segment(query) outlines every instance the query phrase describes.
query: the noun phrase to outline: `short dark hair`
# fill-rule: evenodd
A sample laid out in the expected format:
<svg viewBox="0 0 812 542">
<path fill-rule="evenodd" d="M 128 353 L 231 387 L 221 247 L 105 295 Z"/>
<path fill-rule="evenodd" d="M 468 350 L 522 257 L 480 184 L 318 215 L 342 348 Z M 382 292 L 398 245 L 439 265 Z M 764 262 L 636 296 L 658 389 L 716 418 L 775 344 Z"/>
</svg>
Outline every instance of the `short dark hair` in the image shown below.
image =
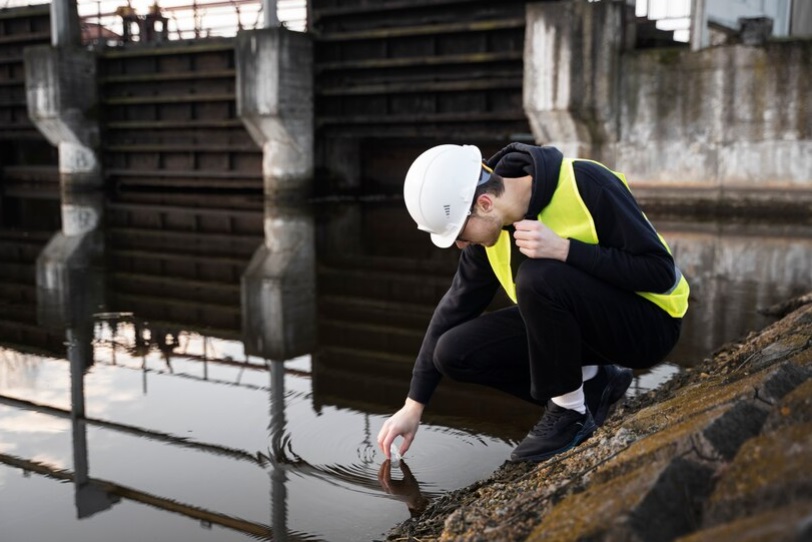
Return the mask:
<svg viewBox="0 0 812 542">
<path fill-rule="evenodd" d="M 472 203 L 472 209 L 475 204 L 479 196 L 485 193 L 490 193 L 497 197 L 501 196 L 505 189 L 503 178 L 494 172 L 490 176 L 489 180 L 476 188 Z"/>
</svg>

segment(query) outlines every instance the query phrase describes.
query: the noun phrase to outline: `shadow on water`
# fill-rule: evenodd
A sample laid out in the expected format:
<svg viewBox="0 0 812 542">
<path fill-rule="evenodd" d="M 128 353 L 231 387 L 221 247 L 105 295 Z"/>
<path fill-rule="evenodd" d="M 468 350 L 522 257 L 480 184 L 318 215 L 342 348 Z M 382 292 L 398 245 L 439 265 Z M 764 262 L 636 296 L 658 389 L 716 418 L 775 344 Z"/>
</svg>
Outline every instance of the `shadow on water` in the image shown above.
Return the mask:
<svg viewBox="0 0 812 542">
<path fill-rule="evenodd" d="M 443 383 L 430 407 L 413 448 L 397 466 L 385 461 L 374 440 L 380 425 L 405 398 L 412 364 L 433 307 L 449 283 L 457 258 L 456 250 L 438 251 L 414 228 L 400 201 L 333 202 L 283 208 L 251 200 L 131 195 L 126 199 L 73 201 L 67 210 L 57 202 L 4 198 L 0 246 L 0 514 L 5 540 L 65 539 L 278 540 L 371 540 L 423 508 L 431 498 L 481 479 L 501 464 L 538 414 L 536 408 L 479 388 Z M 671 374 L 710 355 L 713 349 L 769 322 L 757 310 L 812 288 L 812 227 L 800 225 L 669 222 L 654 219 L 692 285 L 692 303 L 681 341 L 666 363 L 636 378 L 634 394 L 656 387 Z M 53 215 L 62 212 L 61 230 L 55 233 Z"/>
</svg>

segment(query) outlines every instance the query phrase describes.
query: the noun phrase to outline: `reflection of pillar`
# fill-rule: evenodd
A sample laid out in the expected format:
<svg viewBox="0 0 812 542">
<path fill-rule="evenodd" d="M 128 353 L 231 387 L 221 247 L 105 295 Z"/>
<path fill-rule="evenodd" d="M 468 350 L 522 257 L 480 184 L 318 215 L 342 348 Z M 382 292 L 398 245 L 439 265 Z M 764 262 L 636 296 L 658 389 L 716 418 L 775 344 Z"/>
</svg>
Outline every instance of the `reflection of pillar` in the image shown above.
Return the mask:
<svg viewBox="0 0 812 542">
<path fill-rule="evenodd" d="M 78 518 L 85 518 L 110 508 L 121 499 L 117 496 L 109 493 L 90 482 L 87 440 L 87 424 L 85 416 L 84 375 L 87 368 L 93 364 L 93 351 L 92 346 L 93 332 L 92 321 L 88 320 L 81 322 L 75 322 L 73 327 L 67 329 L 68 352 L 71 380 L 71 409 L 73 453 L 74 464 L 75 502 Z"/>
<path fill-rule="evenodd" d="M 286 466 L 284 462 L 284 455 L 283 446 L 286 423 L 285 414 L 285 391 L 284 382 L 285 370 L 283 361 L 272 361 L 271 366 L 271 405 L 270 420 L 271 460 L 272 464 L 271 479 L 271 524 L 274 540 L 286 541 L 287 537 L 287 515 Z"/>
<path fill-rule="evenodd" d="M 63 229 L 53 237 L 37 259 L 37 297 L 38 319 L 41 324 L 53 327 L 69 327 L 73 322 L 84 321 L 103 306 L 105 293 L 103 260 L 104 248 L 104 235 L 98 228 L 101 219 L 103 200 L 99 193 L 63 193 L 62 210 Z"/>
<path fill-rule="evenodd" d="M 284 383 L 285 369 L 283 361 L 272 361 L 270 366 L 271 384 L 271 406 L 269 432 L 270 430 L 272 460 L 282 459 L 284 434 L 286 424 L 285 415 L 285 390 Z"/>
<path fill-rule="evenodd" d="M 264 28 L 271 28 L 278 27 L 280 23 L 277 12 L 277 0 L 262 0 L 262 10 L 264 14 Z"/>
<path fill-rule="evenodd" d="M 239 32 L 235 44 L 235 54 L 237 73 L 237 112 L 254 140 L 263 150 L 263 174 L 265 195 L 269 197 L 279 195 L 300 195 L 309 191 L 313 173 L 313 134 L 312 41 L 309 35 L 279 26 Z"/>
<path fill-rule="evenodd" d="M 242 278 L 242 312 L 245 353 L 277 361 L 284 361 L 311 351 L 315 343 L 316 329 L 316 296 L 314 224 L 311 208 L 302 205 L 285 207 L 278 206 L 268 201 L 265 211 L 265 243 L 257 249 Z"/>
<path fill-rule="evenodd" d="M 315 229 L 311 208 L 303 205 L 280 206 L 267 199 L 264 219 L 265 243 L 257 249 L 242 278 L 242 311 L 245 354 L 259 356 L 269 360 L 271 384 L 269 436 L 270 440 L 271 478 L 271 517 L 274 540 L 287 540 L 287 507 L 285 441 L 285 361 L 311 351 L 315 345 L 316 327 Z"/>
</svg>

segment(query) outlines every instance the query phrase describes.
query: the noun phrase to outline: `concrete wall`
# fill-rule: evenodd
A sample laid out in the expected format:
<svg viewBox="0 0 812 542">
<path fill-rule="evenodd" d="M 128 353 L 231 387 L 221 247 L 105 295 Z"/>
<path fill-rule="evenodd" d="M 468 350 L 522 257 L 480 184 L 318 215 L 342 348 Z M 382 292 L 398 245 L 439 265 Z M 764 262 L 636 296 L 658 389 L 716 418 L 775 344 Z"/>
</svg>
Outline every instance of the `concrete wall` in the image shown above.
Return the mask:
<svg viewBox="0 0 812 542">
<path fill-rule="evenodd" d="M 626 173 L 632 183 L 668 188 L 691 187 L 708 189 L 705 196 L 712 199 L 735 197 L 737 192 L 764 192 L 795 201 L 812 201 L 812 47 L 812 40 L 774 41 L 761 46 L 728 45 L 692 52 L 686 49 L 632 50 L 625 46 L 627 31 L 622 18 L 623 4 L 609 2 L 564 1 L 528 4 L 525 61 L 525 107 L 537 142 L 559 146 L 568 154 L 598 159 Z"/>
<path fill-rule="evenodd" d="M 770 42 L 761 48 L 739 45 L 711 48 L 696 52 L 651 50 L 625 53 L 622 58 L 622 73 L 619 77 L 618 139 L 609 153 L 616 165 L 638 180 L 678 183 L 709 183 L 747 188 L 758 188 L 782 186 L 812 188 L 812 93 L 808 82 L 812 79 L 812 41 Z"/>
</svg>

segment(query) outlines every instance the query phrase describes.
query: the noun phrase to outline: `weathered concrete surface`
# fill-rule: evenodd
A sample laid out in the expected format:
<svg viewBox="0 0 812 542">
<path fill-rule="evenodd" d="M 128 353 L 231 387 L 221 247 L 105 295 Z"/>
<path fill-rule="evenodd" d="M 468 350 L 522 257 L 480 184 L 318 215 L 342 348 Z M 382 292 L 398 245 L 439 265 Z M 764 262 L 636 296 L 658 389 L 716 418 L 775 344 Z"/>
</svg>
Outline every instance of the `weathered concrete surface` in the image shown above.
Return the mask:
<svg viewBox="0 0 812 542">
<path fill-rule="evenodd" d="M 264 191 L 266 196 L 297 196 L 308 191 L 312 181 L 314 160 L 313 94 L 312 73 L 313 58 L 311 37 L 303 33 L 290 31 L 281 27 L 238 32 L 235 45 L 237 80 L 236 92 L 238 114 L 254 140 L 263 150 Z"/>
<path fill-rule="evenodd" d="M 623 33 L 617 31 L 623 25 L 624 5 L 613 2 L 594 3 L 568 2 L 527 3 L 527 24 L 525 36 L 523 105 L 536 141 L 547 143 L 554 142 L 567 156 L 582 156 L 600 160 L 604 146 L 617 140 L 617 95 L 616 74 L 621 68 L 620 59 Z"/>
<path fill-rule="evenodd" d="M 305 206 L 279 206 L 266 199 L 264 220 L 265 242 L 256 251 L 241 278 L 242 314 L 243 337 L 246 353 L 275 361 L 284 361 L 311 351 L 316 339 L 315 227 L 312 209 Z"/>
<path fill-rule="evenodd" d="M 729 200 L 728 206 L 790 205 L 799 199 L 812 200 L 812 92 L 806 83 L 812 75 L 809 59 L 812 55 L 812 41 L 771 42 L 757 48 L 740 45 L 710 48 L 698 52 L 657 50 L 629 52 L 623 55 L 623 74 L 619 82 L 621 99 L 618 122 L 621 135 L 613 146 L 603 151 L 609 162 L 625 172 L 637 191 L 642 188 L 697 188 L 695 199 L 710 201 Z"/>
<path fill-rule="evenodd" d="M 101 166 L 98 154 L 99 141 L 98 104 L 95 53 L 80 48 L 37 46 L 24 49 L 26 93 L 29 117 L 39 130 L 59 151 L 59 167 L 62 190 L 84 190 L 102 186 Z"/>
<path fill-rule="evenodd" d="M 409 520 L 391 532 L 388 540 L 588 540 L 592 541 L 713 540 L 808 540 L 812 529 L 812 345 L 812 304 L 788 303 L 794 311 L 763 330 L 722 348 L 712 357 L 677 375 L 659 389 L 624 403 L 590 440 L 573 450 L 540 464 L 505 464 L 488 479 L 433 501 L 420 517 Z"/>
<path fill-rule="evenodd" d="M 812 39 L 776 40 L 757 46 L 738 44 L 711 47 L 696 51 L 685 49 L 630 50 L 622 37 L 628 35 L 621 2 L 560 2 L 528 3 L 525 51 L 524 106 L 537 143 L 556 145 L 568 153 L 600 160 L 626 174 L 635 192 L 647 199 L 679 201 L 713 211 L 720 205 L 726 209 L 780 206 L 808 215 L 812 210 L 812 89 L 807 82 L 812 80 Z"/>
<path fill-rule="evenodd" d="M 812 501 L 798 501 L 792 505 L 753 516 L 749 516 L 715 527 L 701 530 L 689 536 L 677 539 L 681 542 L 800 542 L 812 539 Z"/>
</svg>

